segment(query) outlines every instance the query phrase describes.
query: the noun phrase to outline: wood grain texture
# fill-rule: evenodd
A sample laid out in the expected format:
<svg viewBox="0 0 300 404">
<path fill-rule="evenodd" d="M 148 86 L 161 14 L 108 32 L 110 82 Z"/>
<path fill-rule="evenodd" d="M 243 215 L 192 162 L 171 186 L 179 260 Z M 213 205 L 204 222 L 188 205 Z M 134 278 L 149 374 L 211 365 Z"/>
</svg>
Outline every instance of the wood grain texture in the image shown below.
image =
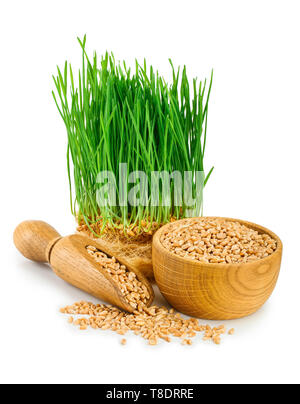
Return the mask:
<svg viewBox="0 0 300 404">
<path fill-rule="evenodd" d="M 33 221 L 25 221 L 20 224 L 15 230 L 13 238 L 14 239 L 14 243 L 18 250 L 27 258 L 33 261 L 40 262 L 44 262 L 44 263 L 49 261 L 49 253 L 53 245 L 61 236 L 53 227 L 46 223 L 42 221 Z"/>
<path fill-rule="evenodd" d="M 133 309 L 125 300 L 117 284 L 88 253 L 86 249 L 87 246 L 93 246 L 99 249 L 99 245 L 94 241 L 87 237 L 75 234 L 67 237 L 62 237 L 50 226 L 46 222 L 27 221 L 18 226 L 14 234 L 14 241 L 17 248 L 26 258 L 36 261 L 43 262 L 49 262 L 54 272 L 65 281 L 98 298 L 129 312 L 133 312 Z M 147 287 L 150 297 L 148 305 L 152 303 L 154 296 L 153 288 L 147 279 L 135 268 L 124 260 L 116 257 L 122 265 L 126 265 L 128 269 L 136 273 L 138 279 Z M 102 251 L 110 257 L 112 256 L 111 251 L 106 249 Z"/>
<path fill-rule="evenodd" d="M 214 320 L 225 320 L 241 318 L 254 313 L 266 302 L 273 292 L 279 276 L 282 254 L 282 244 L 280 239 L 268 229 L 252 223 L 236 219 L 222 218 L 226 220 L 239 222 L 261 233 L 267 233 L 277 241 L 277 249 L 273 254 L 263 259 L 254 262 L 243 264 L 204 264 L 189 258 L 183 258 L 172 253 L 163 247 L 160 241 L 160 237 L 167 229 L 168 225 L 161 228 L 155 235 L 153 241 L 153 262 L 155 279 L 163 295 L 174 308 L 185 314 L 200 318 Z"/>
</svg>

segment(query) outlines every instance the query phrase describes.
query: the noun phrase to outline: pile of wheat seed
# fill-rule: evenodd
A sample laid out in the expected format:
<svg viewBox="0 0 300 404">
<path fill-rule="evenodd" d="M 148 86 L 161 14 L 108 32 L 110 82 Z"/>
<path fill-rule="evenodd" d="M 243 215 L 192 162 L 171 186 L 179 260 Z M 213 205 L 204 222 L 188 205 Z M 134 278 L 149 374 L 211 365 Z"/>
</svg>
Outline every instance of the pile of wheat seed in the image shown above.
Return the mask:
<svg viewBox="0 0 300 404">
<path fill-rule="evenodd" d="M 95 304 L 88 302 L 82 301 L 61 309 L 62 313 L 70 315 L 69 322 L 79 327 L 80 330 L 85 330 L 89 327 L 96 329 L 107 330 L 111 330 L 123 336 L 128 332 L 131 331 L 147 340 L 150 345 L 157 345 L 160 339 L 171 343 L 171 337 L 176 337 L 181 338 L 183 345 L 192 345 L 192 338 L 196 337 L 198 333 L 204 333 L 203 340 L 210 340 L 216 344 L 221 344 L 221 335 L 226 333 L 226 329 L 224 325 L 213 328 L 208 325 L 201 325 L 197 319 L 193 318 L 185 319 L 178 313 L 171 309 L 169 310 L 164 307 L 153 306 L 148 308 L 146 306 L 140 311 L 134 311 L 134 313 L 128 313 L 110 305 L 100 304 Z M 126 340 L 122 339 L 121 344 L 126 345 Z M 232 335 L 234 331 L 232 328 L 228 333 Z M 82 316 L 75 319 L 73 316 Z"/>
<path fill-rule="evenodd" d="M 131 331 L 145 339 L 151 345 L 157 345 L 160 339 L 171 343 L 171 337 L 181 338 L 182 345 L 192 345 L 192 338 L 196 337 L 198 333 L 203 333 L 203 340 L 207 341 L 209 340 L 218 345 L 221 343 L 221 336 L 227 332 L 224 324 L 213 328 L 208 325 L 201 325 L 198 319 L 194 318 L 186 319 L 172 309 L 155 306 L 147 307 L 150 297 L 148 289 L 142 282 L 138 280 L 136 274 L 128 269 L 126 266 L 119 263 L 116 258 L 108 256 L 94 246 L 88 246 L 87 251 L 95 260 L 99 264 L 99 268 L 106 271 L 118 285 L 122 294 L 134 311 L 131 313 L 125 312 L 113 306 L 104 304 L 95 304 L 83 301 L 74 304 L 61 309 L 60 312 L 69 315 L 69 322 L 79 327 L 80 330 L 85 330 L 89 327 L 94 329 L 111 330 L 123 336 L 128 332 Z M 124 337 L 120 344 L 125 345 L 127 341 Z M 233 328 L 227 333 L 231 336 L 234 332 Z"/>
</svg>

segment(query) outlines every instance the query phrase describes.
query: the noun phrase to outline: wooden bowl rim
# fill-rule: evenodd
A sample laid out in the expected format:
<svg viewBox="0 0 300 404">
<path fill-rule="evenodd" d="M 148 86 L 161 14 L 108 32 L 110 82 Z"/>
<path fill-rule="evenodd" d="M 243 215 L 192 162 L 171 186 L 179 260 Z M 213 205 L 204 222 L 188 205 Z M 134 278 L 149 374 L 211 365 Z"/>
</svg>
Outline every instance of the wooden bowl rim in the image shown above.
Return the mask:
<svg viewBox="0 0 300 404">
<path fill-rule="evenodd" d="M 184 218 L 172 223 L 168 223 L 159 229 L 155 234 L 153 238 L 153 248 L 157 248 L 163 251 L 167 255 L 183 263 L 188 262 L 200 268 L 209 267 L 214 267 L 220 269 L 225 269 L 234 266 L 253 267 L 253 264 L 267 264 L 273 260 L 274 256 L 282 253 L 283 245 L 281 239 L 277 235 L 267 228 L 252 222 L 247 221 L 240 219 L 223 217 L 211 216 L 204 216 L 202 217 Z M 260 232 L 265 233 L 275 239 L 277 243 L 277 247 L 275 251 L 267 257 L 245 263 L 204 263 L 191 258 L 186 257 L 182 257 L 170 251 L 161 244 L 160 237 L 166 227 L 171 225 L 174 223 L 174 225 L 182 221 L 185 221 L 199 219 L 199 220 L 204 219 L 222 219 L 227 221 L 231 221 L 240 223 Z"/>
</svg>

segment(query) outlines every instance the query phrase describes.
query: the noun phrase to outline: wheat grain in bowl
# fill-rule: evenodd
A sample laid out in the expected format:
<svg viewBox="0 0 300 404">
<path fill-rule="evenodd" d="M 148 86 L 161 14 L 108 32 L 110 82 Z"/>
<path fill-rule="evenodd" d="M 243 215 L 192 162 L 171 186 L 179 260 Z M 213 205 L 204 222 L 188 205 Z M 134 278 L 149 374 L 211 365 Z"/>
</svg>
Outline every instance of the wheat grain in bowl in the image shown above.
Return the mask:
<svg viewBox="0 0 300 404">
<path fill-rule="evenodd" d="M 219 263 L 223 264 L 242 263 L 252 262 L 269 256 L 276 250 L 277 246 L 276 240 L 266 233 L 261 233 L 241 223 L 232 220 L 228 220 L 221 218 L 204 218 L 199 218 L 183 220 L 170 224 L 161 236 L 160 240 L 163 246 L 168 250 L 181 257 L 190 258 L 205 263 Z"/>
<path fill-rule="evenodd" d="M 244 317 L 254 313 L 265 304 L 274 290 L 279 276 L 282 256 L 282 242 L 276 234 L 266 228 L 254 223 L 238 219 L 209 217 L 201 217 L 186 219 L 166 225 L 155 233 L 153 241 L 153 264 L 155 279 L 161 292 L 168 302 L 178 311 L 190 316 L 212 320 L 231 320 Z"/>
</svg>

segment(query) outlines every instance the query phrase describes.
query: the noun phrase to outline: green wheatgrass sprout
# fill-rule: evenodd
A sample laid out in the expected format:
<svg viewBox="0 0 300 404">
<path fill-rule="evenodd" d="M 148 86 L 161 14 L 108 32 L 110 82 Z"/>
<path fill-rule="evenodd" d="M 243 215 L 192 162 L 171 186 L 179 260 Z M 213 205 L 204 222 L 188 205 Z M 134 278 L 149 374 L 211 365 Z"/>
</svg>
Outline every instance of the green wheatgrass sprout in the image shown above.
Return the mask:
<svg viewBox="0 0 300 404">
<path fill-rule="evenodd" d="M 117 188 L 119 183 L 119 163 L 128 163 L 128 173 L 136 170 L 146 172 L 151 190 L 151 171 L 181 172 L 190 171 L 194 174 L 198 171 L 204 171 L 204 158 L 206 143 L 208 104 L 212 84 L 213 72 L 208 86 L 206 81 L 197 83 L 195 78 L 190 86 L 187 75 L 186 68 L 175 70 L 170 59 L 173 76 L 171 86 L 151 67 L 147 70 L 146 61 L 141 65 L 136 61 L 134 72 L 124 63 L 116 63 L 113 54 L 106 53 L 99 62 L 96 52 L 91 62 L 85 50 L 86 37 L 82 40 L 78 39 L 82 49 L 82 67 L 78 74 L 78 86 L 76 86 L 71 65 L 66 62 L 63 71 L 58 68 L 57 78 L 53 76 L 56 89 L 53 97 L 67 130 L 68 140 L 68 150 L 67 157 L 70 186 L 72 213 L 77 216 L 79 222 L 85 222 L 89 227 L 101 219 L 102 231 L 108 225 L 122 227 L 124 231 L 135 226 L 142 228 L 141 222 L 148 222 L 150 229 L 154 221 L 159 225 L 168 222 L 171 217 L 185 218 L 189 207 L 185 206 L 180 207 L 174 206 L 174 188 L 172 191 L 171 206 L 151 206 L 151 196 L 147 206 L 130 206 L 100 207 L 97 203 L 97 175 L 103 171 L 111 171 L 115 174 Z M 205 179 L 204 186 L 213 171 L 212 167 Z M 135 185 L 127 182 L 128 192 Z M 117 189 L 117 198 L 121 190 Z M 72 193 L 75 188 L 75 199 Z M 194 193 L 196 184 L 192 186 Z"/>
</svg>

